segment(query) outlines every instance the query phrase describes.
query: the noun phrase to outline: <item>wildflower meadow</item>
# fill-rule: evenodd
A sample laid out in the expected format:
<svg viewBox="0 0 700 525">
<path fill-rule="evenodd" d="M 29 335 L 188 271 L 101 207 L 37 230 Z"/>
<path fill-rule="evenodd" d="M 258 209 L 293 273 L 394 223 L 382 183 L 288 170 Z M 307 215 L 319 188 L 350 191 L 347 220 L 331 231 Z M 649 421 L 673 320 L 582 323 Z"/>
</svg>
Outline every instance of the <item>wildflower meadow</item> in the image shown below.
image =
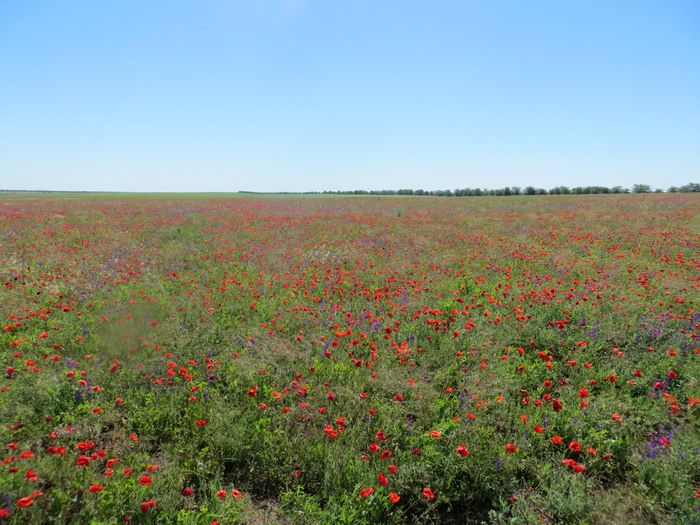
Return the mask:
<svg viewBox="0 0 700 525">
<path fill-rule="evenodd" d="M 700 314 L 697 310 L 700 282 L 700 197 L 693 193 L 445 198 L 394 196 L 103 197 L 3 196 L 0 200 L 0 374 L 0 524 L 201 524 L 270 523 L 289 524 L 500 523 L 645 524 L 696 523 L 700 522 Z"/>
</svg>

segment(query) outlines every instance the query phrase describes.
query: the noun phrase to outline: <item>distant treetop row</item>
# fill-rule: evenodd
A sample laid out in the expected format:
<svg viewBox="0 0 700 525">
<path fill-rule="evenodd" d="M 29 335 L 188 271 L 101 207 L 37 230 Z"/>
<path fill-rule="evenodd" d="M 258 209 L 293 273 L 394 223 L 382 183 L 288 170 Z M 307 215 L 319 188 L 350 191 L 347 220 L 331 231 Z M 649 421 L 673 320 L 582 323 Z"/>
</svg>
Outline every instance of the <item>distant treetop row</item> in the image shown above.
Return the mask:
<svg viewBox="0 0 700 525">
<path fill-rule="evenodd" d="M 407 195 L 430 196 L 502 196 L 525 195 L 554 195 L 577 194 L 613 194 L 636 193 L 664 193 L 664 189 L 654 189 L 650 186 L 645 184 L 636 184 L 630 189 L 619 186 L 610 188 L 602 186 L 591 186 L 570 188 L 565 186 L 559 186 L 547 190 L 530 186 L 523 188 L 516 186 L 493 189 L 470 188 L 450 190 L 414 190 L 410 189 L 388 190 L 348 190 L 313 192 L 303 192 L 307 194 L 339 194 L 362 195 Z M 669 193 L 695 193 L 700 192 L 700 183 L 690 183 L 681 187 L 671 186 L 665 191 Z M 243 192 L 247 194 L 256 192 Z"/>
</svg>

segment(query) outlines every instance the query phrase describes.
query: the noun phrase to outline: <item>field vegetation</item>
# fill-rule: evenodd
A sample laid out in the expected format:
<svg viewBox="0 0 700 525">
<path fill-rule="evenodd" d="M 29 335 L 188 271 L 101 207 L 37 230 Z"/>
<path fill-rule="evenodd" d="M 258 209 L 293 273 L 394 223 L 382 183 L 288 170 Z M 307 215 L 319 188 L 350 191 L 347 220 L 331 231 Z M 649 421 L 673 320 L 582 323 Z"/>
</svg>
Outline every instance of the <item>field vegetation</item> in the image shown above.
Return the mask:
<svg viewBox="0 0 700 525">
<path fill-rule="evenodd" d="M 700 520 L 700 319 L 697 305 L 700 277 L 698 193 L 634 193 L 626 194 L 441 198 L 404 196 L 237 198 L 31 198 L 17 195 L 0 198 L 0 447 L 0 523 L 93 523 L 336 523 L 651 524 L 696 523 Z"/>
</svg>

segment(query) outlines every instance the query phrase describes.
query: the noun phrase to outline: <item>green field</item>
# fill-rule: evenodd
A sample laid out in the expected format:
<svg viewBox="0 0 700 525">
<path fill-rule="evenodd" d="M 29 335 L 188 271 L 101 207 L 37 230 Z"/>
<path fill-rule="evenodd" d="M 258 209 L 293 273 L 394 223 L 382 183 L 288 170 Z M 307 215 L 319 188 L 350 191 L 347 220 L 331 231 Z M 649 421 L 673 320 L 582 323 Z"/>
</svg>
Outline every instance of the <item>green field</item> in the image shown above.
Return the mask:
<svg viewBox="0 0 700 525">
<path fill-rule="evenodd" d="M 1 333 L 0 442 L 6 448 L 0 469 L 0 523 L 268 523 L 667 524 L 700 522 L 700 313 L 696 312 L 700 279 L 700 197 L 695 193 L 454 198 L 330 195 L 21 193 L 0 195 Z"/>
</svg>

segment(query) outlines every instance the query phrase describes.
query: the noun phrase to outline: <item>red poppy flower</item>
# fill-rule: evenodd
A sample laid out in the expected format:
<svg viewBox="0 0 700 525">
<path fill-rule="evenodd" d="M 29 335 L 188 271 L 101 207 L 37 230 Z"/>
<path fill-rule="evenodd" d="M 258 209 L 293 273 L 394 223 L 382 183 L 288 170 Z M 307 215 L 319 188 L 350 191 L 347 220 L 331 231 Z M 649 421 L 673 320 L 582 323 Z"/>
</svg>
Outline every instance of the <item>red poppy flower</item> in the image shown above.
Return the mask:
<svg viewBox="0 0 700 525">
<path fill-rule="evenodd" d="M 509 443 L 506 447 L 508 453 L 513 454 L 516 450 L 516 449 L 515 445 Z"/>
<path fill-rule="evenodd" d="M 563 444 L 563 441 L 561 437 L 559 436 L 555 436 L 551 438 L 552 443 L 557 444 Z"/>
<path fill-rule="evenodd" d="M 542 433 L 544 429 L 544 427 L 537 425 L 533 427 L 533 430 L 538 433 Z"/>
<path fill-rule="evenodd" d="M 17 500 L 17 505 L 19 508 L 23 508 L 27 507 L 33 503 L 34 501 L 35 500 L 31 497 L 25 497 Z"/>
<path fill-rule="evenodd" d="M 380 459 L 382 459 L 383 460 L 388 458 L 392 455 L 391 451 L 387 450 L 386 450 L 381 454 Z"/>
<path fill-rule="evenodd" d="M 337 433 L 334 430 L 330 424 L 328 424 L 324 429 L 324 430 L 327 434 L 329 438 L 334 438 L 338 437 Z"/>
<path fill-rule="evenodd" d="M 150 476 L 145 475 L 140 478 L 139 483 L 144 486 L 148 486 L 151 485 L 152 479 Z"/>
<path fill-rule="evenodd" d="M 205 426 L 207 423 L 207 421 L 203 420 L 197 420 L 196 423 L 199 426 Z"/>
<path fill-rule="evenodd" d="M 216 494 L 219 498 L 223 500 L 224 499 L 228 496 L 227 495 L 226 491 L 222 490 L 218 490 L 216 493 Z"/>
<path fill-rule="evenodd" d="M 442 437 L 440 431 L 430 431 L 429 433 L 430 437 L 439 439 Z"/>
<path fill-rule="evenodd" d="M 89 487 L 88 492 L 92 493 L 96 493 L 100 492 L 105 488 L 101 485 L 97 484 L 94 484 Z"/>
<path fill-rule="evenodd" d="M 469 451 L 466 448 L 465 444 L 462 444 L 458 447 L 457 447 L 456 451 L 459 455 L 463 457 L 467 457 L 469 455 Z"/>
<path fill-rule="evenodd" d="M 396 503 L 398 502 L 400 498 L 399 495 L 393 492 L 390 492 L 389 496 L 390 500 L 392 503 Z M 696 497 L 700 497 L 700 488 L 698 491 L 698 496 Z"/>
<path fill-rule="evenodd" d="M 141 509 L 142 513 L 144 513 L 148 511 L 151 507 L 155 507 L 156 505 L 155 501 L 152 498 L 151 500 L 143 502 L 141 505 Z"/>
<path fill-rule="evenodd" d="M 380 472 L 379 476 L 378 474 L 378 479 L 381 485 L 384 487 L 388 484 L 388 480 L 385 475 L 384 472 Z"/>
<path fill-rule="evenodd" d="M 369 496 L 374 492 L 374 488 L 370 487 L 368 488 L 362 489 L 360 492 L 360 498 L 365 498 Z"/>
<path fill-rule="evenodd" d="M 424 496 L 428 499 L 432 500 L 436 497 L 430 488 L 424 488 L 422 492 Z"/>
<path fill-rule="evenodd" d="M 232 497 L 235 498 L 239 499 L 242 498 L 242 493 L 239 491 L 234 489 L 231 494 Z"/>
<path fill-rule="evenodd" d="M 581 446 L 579 442 L 575 441 L 572 441 L 569 446 L 568 448 L 573 451 L 575 451 L 577 452 L 581 450 Z"/>
</svg>

